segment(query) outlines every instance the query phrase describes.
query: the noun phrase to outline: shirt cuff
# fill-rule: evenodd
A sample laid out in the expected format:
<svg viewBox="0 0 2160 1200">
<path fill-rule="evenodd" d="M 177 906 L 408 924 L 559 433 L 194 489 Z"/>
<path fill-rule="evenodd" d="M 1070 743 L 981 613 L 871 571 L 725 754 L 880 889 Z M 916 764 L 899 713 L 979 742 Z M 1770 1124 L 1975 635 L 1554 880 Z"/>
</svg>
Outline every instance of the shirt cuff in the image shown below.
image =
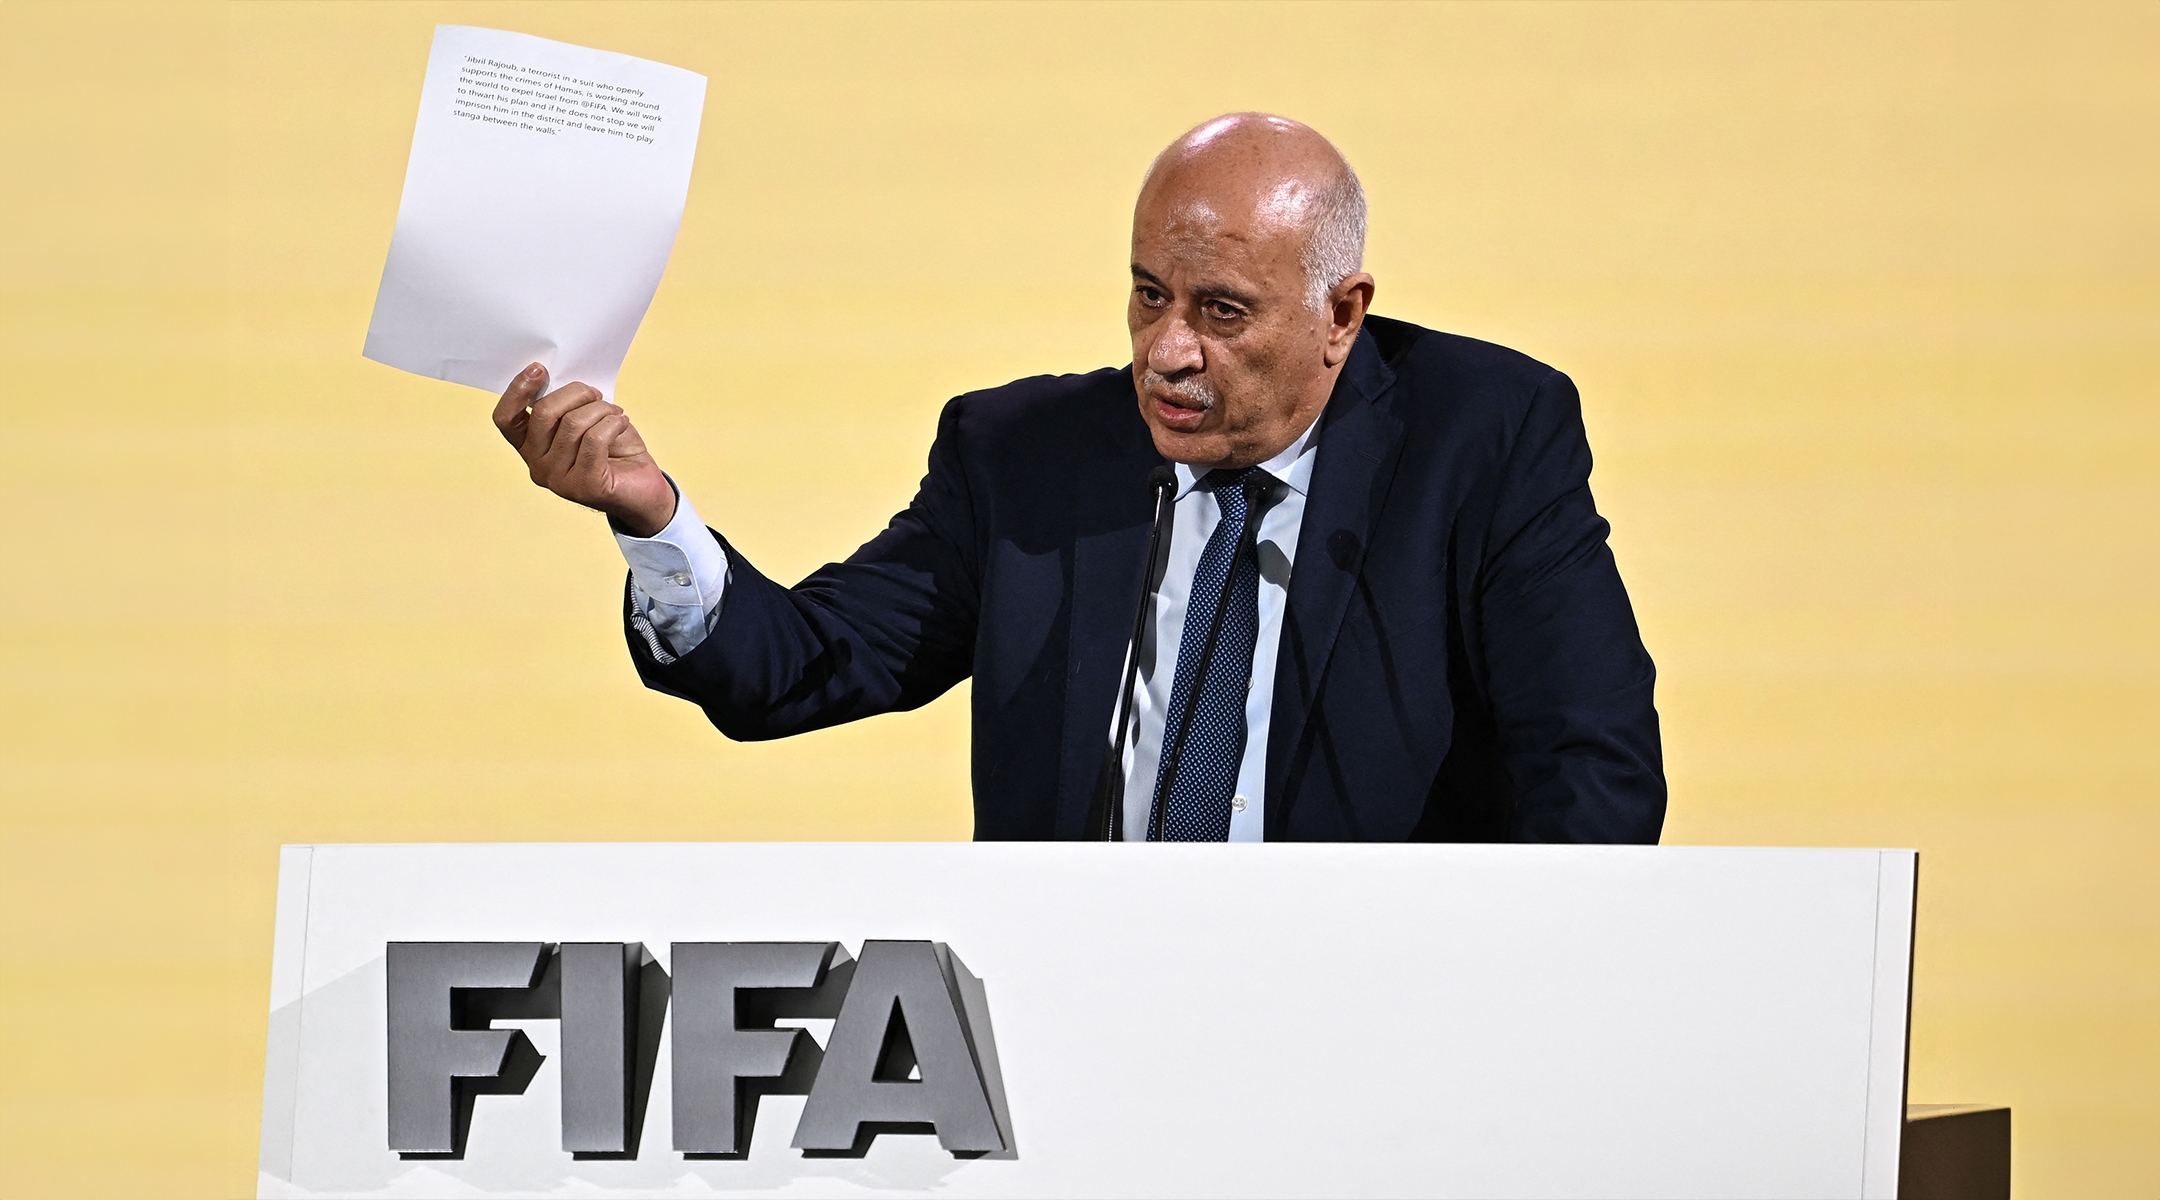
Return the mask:
<svg viewBox="0 0 2160 1200">
<path fill-rule="evenodd" d="M 702 521 L 691 501 L 676 487 L 676 511 L 667 526 L 649 539 L 614 533 L 632 575 L 634 611 L 646 619 L 677 656 L 686 655 L 704 640 L 717 618 L 726 585 L 729 564 L 726 552 Z"/>
</svg>

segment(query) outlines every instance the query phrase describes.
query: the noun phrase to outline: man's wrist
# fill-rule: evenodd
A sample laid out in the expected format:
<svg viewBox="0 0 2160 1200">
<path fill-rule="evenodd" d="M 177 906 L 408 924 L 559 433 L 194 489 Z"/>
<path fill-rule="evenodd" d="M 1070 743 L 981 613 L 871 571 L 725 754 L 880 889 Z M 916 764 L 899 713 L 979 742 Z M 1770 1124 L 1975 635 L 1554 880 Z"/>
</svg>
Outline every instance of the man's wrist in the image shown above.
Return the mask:
<svg viewBox="0 0 2160 1200">
<path fill-rule="evenodd" d="M 624 535 L 639 538 L 650 538 L 660 533 L 672 522 L 680 499 L 671 483 L 663 505 L 658 503 L 644 506 L 623 506 L 603 509 L 613 530 Z"/>
</svg>

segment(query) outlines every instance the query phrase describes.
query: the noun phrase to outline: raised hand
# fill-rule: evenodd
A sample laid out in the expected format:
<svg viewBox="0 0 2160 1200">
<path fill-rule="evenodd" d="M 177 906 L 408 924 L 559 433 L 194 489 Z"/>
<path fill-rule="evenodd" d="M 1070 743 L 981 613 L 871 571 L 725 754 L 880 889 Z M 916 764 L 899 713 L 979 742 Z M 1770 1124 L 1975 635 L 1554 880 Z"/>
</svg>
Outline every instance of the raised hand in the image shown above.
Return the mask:
<svg viewBox="0 0 2160 1200">
<path fill-rule="evenodd" d="M 676 500 L 673 489 L 621 408 L 605 400 L 595 388 L 577 381 L 543 395 L 549 378 L 544 367 L 536 362 L 513 379 L 492 414 L 496 427 L 526 463 L 532 482 L 566 499 L 607 514 L 623 532 L 648 538 L 663 529 L 674 515 Z"/>
</svg>

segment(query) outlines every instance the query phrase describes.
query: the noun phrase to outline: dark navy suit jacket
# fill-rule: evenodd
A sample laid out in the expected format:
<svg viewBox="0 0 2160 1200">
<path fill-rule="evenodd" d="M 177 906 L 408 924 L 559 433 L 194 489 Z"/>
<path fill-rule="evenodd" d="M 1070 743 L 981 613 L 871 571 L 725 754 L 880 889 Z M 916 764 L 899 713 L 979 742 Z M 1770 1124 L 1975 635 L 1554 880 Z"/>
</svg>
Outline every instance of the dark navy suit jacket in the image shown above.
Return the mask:
<svg viewBox="0 0 2160 1200">
<path fill-rule="evenodd" d="M 1655 842 L 1666 806 L 1653 673 L 1586 481 L 1592 467 L 1576 390 L 1566 375 L 1501 347 L 1374 316 L 1364 326 L 1324 412 L 1281 635 L 1267 756 L 1266 835 L 1271 840 Z M 1084 837 L 1142 572 L 1151 515 L 1148 473 L 1161 463 L 1124 367 L 1083 375 L 1033 378 L 954 399 L 944 408 L 922 486 L 910 506 L 853 556 L 787 588 L 763 576 L 730 544 L 731 575 L 713 632 L 689 654 L 663 665 L 634 631 L 627 639 L 647 686 L 697 703 L 729 738 L 765 740 L 924 704 L 972 676 L 974 805 L 978 840 Z"/>
</svg>

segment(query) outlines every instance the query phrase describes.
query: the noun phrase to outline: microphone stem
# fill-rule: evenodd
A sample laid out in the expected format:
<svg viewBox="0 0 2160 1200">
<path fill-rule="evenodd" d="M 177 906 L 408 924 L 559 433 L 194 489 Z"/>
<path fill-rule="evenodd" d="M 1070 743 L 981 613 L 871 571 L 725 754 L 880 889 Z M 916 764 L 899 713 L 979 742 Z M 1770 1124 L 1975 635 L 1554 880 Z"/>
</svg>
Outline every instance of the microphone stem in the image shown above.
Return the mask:
<svg viewBox="0 0 2160 1200">
<path fill-rule="evenodd" d="M 1128 659 L 1115 711 L 1115 733 L 1101 788 L 1102 825 L 1092 832 L 1096 841 L 1120 841 L 1124 835 L 1124 754 L 1131 716 L 1131 700 L 1137 677 L 1142 640 L 1155 589 L 1154 578 L 1163 526 L 1176 485 L 1174 477 L 1153 481 L 1155 505 L 1141 587 L 1128 647 Z"/>
</svg>

